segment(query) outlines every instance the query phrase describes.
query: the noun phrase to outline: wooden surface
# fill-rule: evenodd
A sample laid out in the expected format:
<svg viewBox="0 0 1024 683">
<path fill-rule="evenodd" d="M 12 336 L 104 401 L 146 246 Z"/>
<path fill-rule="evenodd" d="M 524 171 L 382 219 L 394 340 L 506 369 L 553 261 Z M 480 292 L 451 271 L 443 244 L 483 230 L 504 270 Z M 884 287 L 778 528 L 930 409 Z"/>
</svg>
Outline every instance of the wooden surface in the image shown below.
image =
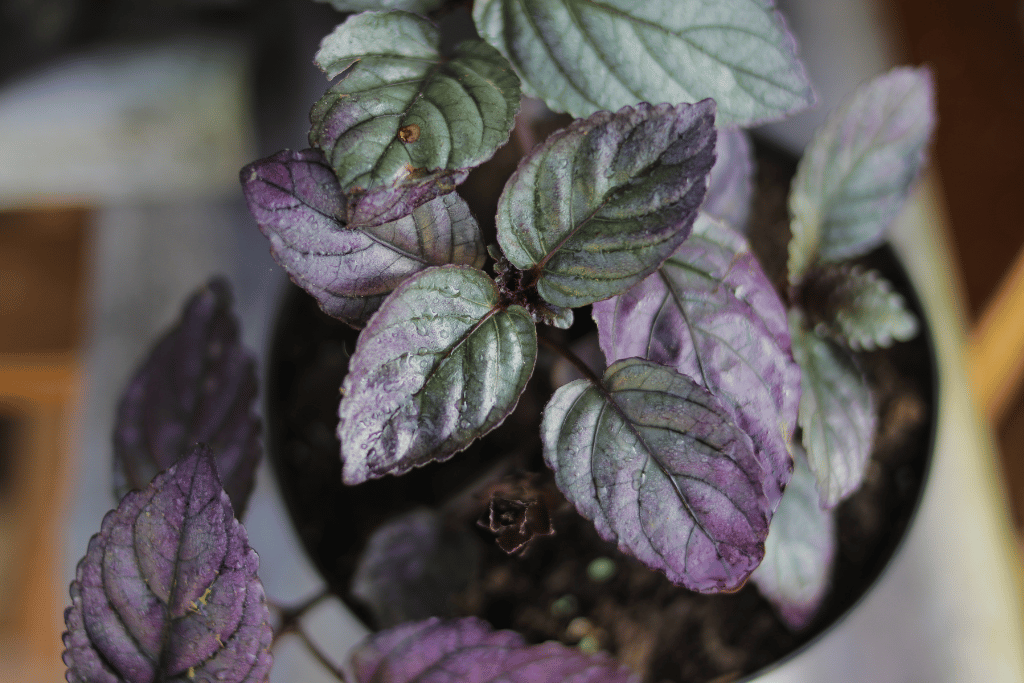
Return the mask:
<svg viewBox="0 0 1024 683">
<path fill-rule="evenodd" d="M 8 427 L 0 492 L 0 605 L 0 682 L 55 681 L 63 679 L 61 634 L 66 593 L 62 588 L 63 559 L 59 542 L 70 510 L 68 506 L 81 375 L 77 351 L 82 341 L 84 318 L 88 215 L 83 209 L 0 212 L 0 414 Z"/>
</svg>

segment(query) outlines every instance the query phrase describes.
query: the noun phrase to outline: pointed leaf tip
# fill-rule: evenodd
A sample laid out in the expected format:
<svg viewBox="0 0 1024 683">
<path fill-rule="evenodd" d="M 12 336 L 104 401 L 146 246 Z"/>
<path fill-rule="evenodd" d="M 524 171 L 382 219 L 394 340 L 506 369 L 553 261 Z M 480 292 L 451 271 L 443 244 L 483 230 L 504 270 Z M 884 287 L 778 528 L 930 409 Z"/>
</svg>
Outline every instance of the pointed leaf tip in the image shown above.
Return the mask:
<svg viewBox="0 0 1024 683">
<path fill-rule="evenodd" d="M 130 381 L 119 405 L 113 438 L 116 497 L 120 499 L 128 490 L 144 488 L 155 475 L 180 460 L 195 443 L 205 443 L 213 450 L 226 489 L 236 511 L 241 516 L 253 486 L 256 467 L 262 454 L 261 422 L 255 405 L 258 391 L 255 356 L 241 344 L 238 321 L 233 312 L 231 289 L 224 278 L 213 279 L 187 301 L 177 324 L 156 345 Z"/>
<path fill-rule="evenodd" d="M 91 539 L 70 589 L 72 603 L 65 613 L 64 658 L 69 683 L 140 683 L 189 677 L 235 683 L 260 683 L 266 680 L 271 664 L 270 646 L 272 634 L 263 588 L 257 576 L 258 559 L 220 484 L 213 455 L 208 448 L 199 445 L 175 465 L 156 477 L 145 490 L 131 492 L 103 520 L 100 532 Z"/>
</svg>

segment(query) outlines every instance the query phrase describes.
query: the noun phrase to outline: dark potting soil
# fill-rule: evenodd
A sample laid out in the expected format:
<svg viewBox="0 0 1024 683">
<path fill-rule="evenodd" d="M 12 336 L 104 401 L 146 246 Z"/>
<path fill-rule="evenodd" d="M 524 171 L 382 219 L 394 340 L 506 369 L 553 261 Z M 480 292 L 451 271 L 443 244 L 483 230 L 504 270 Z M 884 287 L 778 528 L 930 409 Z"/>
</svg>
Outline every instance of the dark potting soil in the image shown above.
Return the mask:
<svg viewBox="0 0 1024 683">
<path fill-rule="evenodd" d="M 498 628 L 513 628 L 532 642 L 550 640 L 610 651 L 652 683 L 734 681 L 779 661 L 822 633 L 856 603 L 882 571 L 902 539 L 920 497 L 929 462 L 936 418 L 933 354 L 926 328 L 915 340 L 860 357 L 875 390 L 880 419 L 875 449 L 863 487 L 837 509 L 839 540 L 831 591 L 815 620 L 801 632 L 790 632 L 751 583 L 734 594 L 700 595 L 675 586 L 598 537 L 593 527 L 562 500 L 542 459 L 539 434 L 540 413 L 550 394 L 554 357 L 542 345 L 536 371 L 515 411 L 500 427 L 448 461 L 349 488 L 341 484 L 340 446 L 335 433 L 340 386 L 357 333 L 321 312 L 312 298 L 292 285 L 282 305 L 271 352 L 266 400 L 270 457 L 291 518 L 311 558 L 330 586 L 371 628 L 378 627 L 369 609 L 348 593 L 355 566 L 370 534 L 381 524 L 410 509 L 447 503 L 446 514 L 478 537 L 482 550 L 475 579 L 452 599 L 450 616 L 479 615 Z M 758 185 L 754 213 L 762 219 L 751 227 L 752 242 L 773 282 L 783 281 L 784 247 L 780 252 L 779 226 L 785 227 L 785 199 L 794 164 L 786 155 L 758 145 Z M 533 537 L 522 551 L 511 556 L 499 548 L 493 533 L 477 523 L 488 513 L 487 483 L 514 481 L 532 492 L 522 498 L 541 500 L 555 533 Z M 920 307 L 892 251 L 883 247 L 861 261 L 888 276 L 922 320 Z M 578 310 L 571 331 L 543 327 L 538 332 L 562 342 L 585 338 L 594 328 L 587 310 Z"/>
</svg>

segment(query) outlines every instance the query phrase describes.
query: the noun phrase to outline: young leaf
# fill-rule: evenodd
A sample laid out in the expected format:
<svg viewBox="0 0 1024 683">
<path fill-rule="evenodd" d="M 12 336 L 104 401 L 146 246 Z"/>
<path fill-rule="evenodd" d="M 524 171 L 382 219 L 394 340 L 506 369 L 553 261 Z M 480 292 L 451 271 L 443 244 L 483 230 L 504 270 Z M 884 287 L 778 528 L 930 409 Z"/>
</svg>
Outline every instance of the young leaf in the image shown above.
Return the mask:
<svg viewBox="0 0 1024 683">
<path fill-rule="evenodd" d="M 342 445 L 343 479 L 348 485 L 389 474 L 400 474 L 416 466 L 450 457 L 502 422 L 513 409 L 533 370 L 537 352 L 536 328 L 530 315 L 521 305 L 502 306 L 495 283 L 483 272 L 467 267 L 451 266 L 428 269 L 401 284 L 378 310 L 360 336 L 343 385 L 338 435 Z"/>
<path fill-rule="evenodd" d="M 395 11 L 354 14 L 323 40 L 315 61 L 332 79 L 341 73 L 341 79 L 312 107 L 310 143 L 324 152 L 347 198 L 347 222 L 355 224 L 377 224 L 398 218 L 429 199 L 454 190 L 471 169 L 489 158 L 508 139 L 520 101 L 519 80 L 499 52 L 479 40 L 465 41 L 450 58 L 439 53 L 439 32 L 432 23 L 412 13 Z"/>
<path fill-rule="evenodd" d="M 907 308 L 903 298 L 879 272 L 854 265 L 840 265 L 809 276 L 805 282 L 805 304 L 809 307 L 819 304 L 821 310 L 812 310 L 822 318 L 814 325 L 814 331 L 821 336 L 827 337 L 855 351 L 870 351 L 891 346 L 895 341 L 906 341 L 914 337 L 918 330 L 918 320 Z"/>
<path fill-rule="evenodd" d="M 857 89 L 816 134 L 801 160 L 791 186 L 789 205 L 793 237 L 790 243 L 789 269 L 791 283 L 799 283 L 809 267 L 817 261 L 834 262 L 864 254 L 882 241 L 885 231 L 897 214 L 924 162 L 925 150 L 935 125 L 933 81 L 929 69 L 896 68 Z"/>
<path fill-rule="evenodd" d="M 729 407 L 688 378 L 667 367 L 634 357 L 612 364 L 600 385 L 579 379 L 558 389 L 545 410 L 542 426 L 545 460 L 554 471 L 557 485 L 583 516 L 593 521 L 599 534 L 677 583 L 693 590 L 707 593 L 738 589 L 762 559 L 772 509 L 761 484 L 761 471 L 750 438 L 737 427 Z"/>
<path fill-rule="evenodd" d="M 65 611 L 64 658 L 70 683 L 149 683 L 153 681 L 188 680 L 258 683 L 266 680 L 272 661 L 270 650 L 272 635 L 263 589 L 257 575 L 258 559 L 220 484 L 210 449 L 200 446 L 157 478 L 144 490 L 129 493 L 104 519 L 99 533 L 92 537 L 70 589 L 73 604 Z"/>
<path fill-rule="evenodd" d="M 794 452 L 795 466 L 792 479 L 774 516 L 766 542 L 764 559 L 751 576 L 760 591 L 776 608 L 782 618 L 792 630 L 798 630 L 806 626 L 817 612 L 829 587 L 836 548 L 836 524 L 833 510 L 823 510 L 819 504 L 816 478 L 810 470 L 801 448 L 797 446 Z"/>
<path fill-rule="evenodd" d="M 270 240 L 272 256 L 303 289 L 315 296 L 324 312 L 353 326 L 362 327 L 390 291 L 410 275 L 433 265 L 456 264 L 482 266 L 486 258 L 481 233 L 465 202 L 455 192 L 438 197 L 416 208 L 411 214 L 376 227 L 350 228 L 338 217 L 344 212 L 344 199 L 336 178 L 317 150 L 292 151 L 286 150 L 247 166 L 242 172 L 242 182 L 249 208 L 264 235 Z"/>
<path fill-rule="evenodd" d="M 577 683 L 639 683 L 639 677 L 604 653 L 588 654 L 552 641 L 536 645 L 527 645 L 521 635 L 511 631 L 493 631 L 487 623 L 472 616 L 453 621 L 430 620 L 408 623 L 370 636 L 356 647 L 351 656 L 351 667 L 355 674 L 353 683 L 422 683 L 448 681 L 464 683 L 531 683 L 563 681 Z"/>
<path fill-rule="evenodd" d="M 656 272 L 624 294 L 592 306 L 602 348 L 609 363 L 628 357 L 642 357 L 676 369 L 735 408 L 738 425 L 751 437 L 763 468 L 765 492 L 774 509 L 790 476 L 792 462 L 789 449 L 796 424 L 800 387 L 800 369 L 793 360 L 785 308 L 742 236 L 721 223 L 702 214 L 695 223 L 693 234 Z"/>
<path fill-rule="evenodd" d="M 707 194 L 701 211 L 720 219 L 741 233 L 745 230 L 751 207 L 753 192 L 754 162 L 750 141 L 747 135 L 741 128 L 718 128 L 716 146 L 716 160 L 709 176 Z"/>
<path fill-rule="evenodd" d="M 453 597 L 467 587 L 476 574 L 480 548 L 478 540 L 462 527 L 448 526 L 437 512 L 424 508 L 420 508 L 393 519 L 375 530 L 361 554 L 351 584 L 351 593 L 371 609 L 379 627 L 388 628 L 403 622 L 423 619 L 433 616 L 452 616 L 454 606 Z"/>
<path fill-rule="evenodd" d="M 479 0 L 474 3 L 474 19 L 481 36 L 507 56 L 524 80 L 528 91 L 545 100 L 550 108 L 582 118 L 600 110 L 615 110 L 638 101 L 679 103 L 714 98 L 718 104 L 721 124 L 749 125 L 782 117 L 813 103 L 813 93 L 795 52 L 795 42 L 769 1 L 761 0 L 644 0 Z"/>
<path fill-rule="evenodd" d="M 317 0 L 316 1 L 329 3 L 332 7 L 340 12 L 351 13 L 372 10 L 400 10 L 424 14 L 434 11 L 442 6 L 444 0 Z"/>
<path fill-rule="evenodd" d="M 238 323 L 232 312 L 232 296 L 227 281 L 217 278 L 193 295 L 185 305 L 179 322 L 159 341 L 127 387 L 119 405 L 113 438 L 115 494 L 119 500 L 130 489 L 142 489 L 161 471 L 176 463 L 197 442 L 211 446 L 224 485 L 234 508 L 241 516 L 254 483 L 254 474 L 262 452 L 260 440 L 261 422 L 256 410 L 257 382 L 254 356 L 240 343 Z"/>
<path fill-rule="evenodd" d="M 802 371 L 802 392 L 799 409 L 798 423 L 803 431 L 803 440 L 811 470 L 817 478 L 820 501 L 823 508 L 831 509 L 859 487 L 863 479 L 870 454 L 877 420 L 870 389 L 864 377 L 847 351 L 807 330 L 801 315 L 794 310 L 790 318 L 794 355 Z"/>
<path fill-rule="evenodd" d="M 636 108 L 626 107 L 616 113 L 600 112 L 551 136 L 525 158 L 507 184 L 498 204 L 497 238 L 508 261 L 521 270 L 529 270 L 542 298 L 560 307 L 580 306 L 619 294 L 651 273 L 687 236 L 706 192 L 707 178 L 714 161 L 714 102 L 708 100 L 692 105 L 651 105 L 641 102 Z"/>
</svg>

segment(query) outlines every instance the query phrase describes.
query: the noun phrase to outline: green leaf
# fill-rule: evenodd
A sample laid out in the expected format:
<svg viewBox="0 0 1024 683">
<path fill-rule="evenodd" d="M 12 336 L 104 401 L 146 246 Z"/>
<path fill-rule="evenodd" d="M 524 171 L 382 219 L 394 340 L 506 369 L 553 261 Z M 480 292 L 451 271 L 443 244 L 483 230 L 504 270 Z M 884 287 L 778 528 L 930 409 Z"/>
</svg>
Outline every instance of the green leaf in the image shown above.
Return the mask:
<svg viewBox="0 0 1024 683">
<path fill-rule="evenodd" d="M 790 243 L 789 270 L 791 283 L 798 284 L 814 262 L 835 262 L 864 254 L 882 242 L 886 230 L 899 211 L 925 160 L 925 151 L 936 122 L 932 76 L 927 68 L 897 68 L 863 85 L 848 98 L 816 134 L 801 160 L 791 186 L 789 205 L 793 237 Z"/>
<path fill-rule="evenodd" d="M 815 318 L 814 330 L 818 335 L 828 337 L 854 351 L 869 351 L 890 346 L 897 341 L 907 341 L 917 334 L 919 325 L 916 316 L 907 309 L 904 299 L 879 272 L 858 266 L 847 265 L 827 269 L 822 273 L 809 276 L 808 289 L 812 296 L 807 299 L 808 306 L 819 300 L 822 310 L 813 312 L 821 315 L 821 319 Z"/>
<path fill-rule="evenodd" d="M 443 4 L 443 0 L 315 0 L 330 4 L 333 8 L 340 12 L 350 13 L 371 10 L 400 10 L 425 14 L 440 8 Z"/>
<path fill-rule="evenodd" d="M 714 102 L 707 100 L 693 104 L 626 107 L 616 113 L 600 112 L 551 136 L 524 159 L 499 199 L 496 236 L 505 255 L 516 268 L 528 272 L 525 282 L 534 285 L 542 298 L 559 307 L 581 306 L 622 293 L 655 270 L 687 238 L 707 189 L 707 178 L 714 161 Z"/>
<path fill-rule="evenodd" d="M 348 485 L 389 474 L 400 474 L 414 467 L 450 457 L 502 422 L 511 412 L 533 370 L 537 352 L 536 328 L 530 314 L 521 306 L 502 307 L 496 285 L 486 274 L 470 267 L 448 266 L 428 269 L 403 282 L 385 301 L 361 334 L 343 385 L 338 435 L 342 445 L 343 479 Z"/>
<path fill-rule="evenodd" d="M 863 480 L 871 451 L 877 420 L 872 394 L 865 378 L 848 352 L 807 329 L 801 314 L 791 310 L 790 323 L 794 356 L 802 371 L 801 384 L 802 392 L 798 416 L 810 467 L 817 479 L 821 505 L 825 508 L 832 508 L 857 489 Z"/>
<path fill-rule="evenodd" d="M 582 118 L 600 110 L 616 110 L 639 101 L 679 103 L 714 98 L 718 105 L 720 124 L 748 125 L 778 118 L 812 104 L 814 97 L 802 66 L 796 57 L 795 43 L 777 12 L 764 0 L 541 0 L 477 0 L 473 15 L 480 35 L 507 56 L 523 79 L 528 92 L 544 100 L 550 108 Z"/>
<path fill-rule="evenodd" d="M 351 16 L 323 40 L 315 62 L 332 78 L 341 74 L 340 80 L 316 103 L 311 113 L 310 143 L 324 153 L 349 199 L 347 220 L 350 224 L 386 222 L 405 214 L 385 213 L 396 200 L 395 188 L 416 190 L 401 200 L 404 213 L 438 195 L 452 191 L 471 169 L 489 158 L 508 138 L 520 100 L 519 80 L 499 52 L 477 39 L 462 43 L 449 58 L 439 53 L 439 29 L 426 19 L 407 12 L 368 12 Z M 387 208 L 382 208 L 375 194 L 385 192 Z"/>
</svg>

